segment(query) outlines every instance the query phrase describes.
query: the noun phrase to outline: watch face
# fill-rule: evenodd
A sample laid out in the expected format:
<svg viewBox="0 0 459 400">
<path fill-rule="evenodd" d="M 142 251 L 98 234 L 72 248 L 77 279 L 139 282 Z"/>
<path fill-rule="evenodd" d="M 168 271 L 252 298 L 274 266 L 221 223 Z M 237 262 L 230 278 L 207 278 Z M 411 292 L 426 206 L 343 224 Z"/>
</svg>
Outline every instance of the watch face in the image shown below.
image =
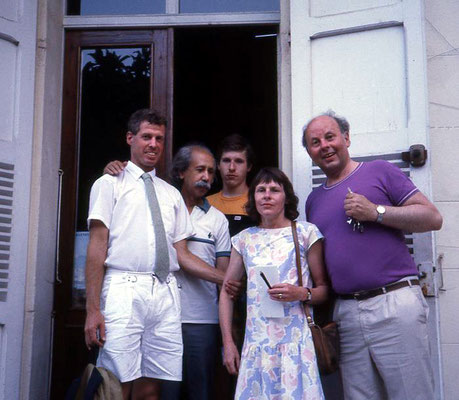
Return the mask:
<svg viewBox="0 0 459 400">
<path fill-rule="evenodd" d="M 379 214 L 384 214 L 386 210 L 384 206 L 378 205 L 376 209 Z"/>
</svg>

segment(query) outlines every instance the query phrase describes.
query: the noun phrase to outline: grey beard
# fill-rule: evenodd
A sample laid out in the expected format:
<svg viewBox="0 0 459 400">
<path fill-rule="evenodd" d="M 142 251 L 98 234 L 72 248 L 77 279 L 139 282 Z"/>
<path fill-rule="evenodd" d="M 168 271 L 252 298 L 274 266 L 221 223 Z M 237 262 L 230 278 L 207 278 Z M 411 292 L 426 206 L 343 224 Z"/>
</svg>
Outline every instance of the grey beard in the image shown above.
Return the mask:
<svg viewBox="0 0 459 400">
<path fill-rule="evenodd" d="M 199 181 L 195 183 L 195 187 L 201 188 L 205 188 L 209 190 L 211 188 L 211 184 L 207 182 L 203 181 Z"/>
</svg>

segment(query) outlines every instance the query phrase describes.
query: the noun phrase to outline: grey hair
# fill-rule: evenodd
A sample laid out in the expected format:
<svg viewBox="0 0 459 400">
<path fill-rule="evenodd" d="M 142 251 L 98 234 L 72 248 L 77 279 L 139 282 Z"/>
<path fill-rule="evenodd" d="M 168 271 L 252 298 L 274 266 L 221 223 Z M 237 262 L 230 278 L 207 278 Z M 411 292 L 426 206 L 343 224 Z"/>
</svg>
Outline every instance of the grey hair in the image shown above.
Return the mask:
<svg viewBox="0 0 459 400">
<path fill-rule="evenodd" d="M 192 158 L 193 150 L 200 150 L 206 152 L 211 155 L 214 159 L 214 168 L 215 166 L 215 158 L 213 154 L 210 149 L 206 146 L 198 143 L 192 143 L 179 148 L 173 159 L 171 168 L 170 173 L 171 180 L 173 185 L 179 189 L 181 189 L 182 184 L 183 180 L 179 175 L 188 169 Z"/>
<path fill-rule="evenodd" d="M 323 116 L 327 116 L 335 120 L 339 127 L 341 134 L 344 135 L 347 133 L 349 133 L 350 125 L 346 118 L 338 115 L 332 110 L 330 108 L 329 110 L 314 117 L 309 120 L 303 128 L 302 144 L 305 149 L 307 150 L 306 132 L 309 127 L 310 124 L 317 118 Z"/>
</svg>

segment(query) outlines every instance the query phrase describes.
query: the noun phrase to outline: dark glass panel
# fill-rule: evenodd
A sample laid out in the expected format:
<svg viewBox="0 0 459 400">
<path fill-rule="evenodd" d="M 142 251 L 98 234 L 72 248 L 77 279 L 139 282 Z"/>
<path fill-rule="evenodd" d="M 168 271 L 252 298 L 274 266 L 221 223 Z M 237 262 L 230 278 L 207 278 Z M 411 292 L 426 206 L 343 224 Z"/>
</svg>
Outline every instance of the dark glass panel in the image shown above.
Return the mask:
<svg viewBox="0 0 459 400">
<path fill-rule="evenodd" d="M 129 148 L 126 142 L 126 122 L 131 113 L 140 108 L 149 107 L 150 101 L 151 73 L 151 47 L 137 47 L 135 48 L 97 48 L 81 50 L 81 80 L 80 89 L 81 97 L 79 159 L 78 194 L 77 229 L 75 248 L 73 294 L 74 305 L 83 306 L 84 297 L 84 272 L 85 250 L 87 239 L 87 218 L 90 189 L 94 181 L 102 175 L 103 169 L 107 162 L 113 160 L 129 160 Z"/>
<path fill-rule="evenodd" d="M 122 15 L 145 14 L 165 14 L 165 0 L 83 0 L 68 0 L 67 9 L 68 15 Z"/>
</svg>

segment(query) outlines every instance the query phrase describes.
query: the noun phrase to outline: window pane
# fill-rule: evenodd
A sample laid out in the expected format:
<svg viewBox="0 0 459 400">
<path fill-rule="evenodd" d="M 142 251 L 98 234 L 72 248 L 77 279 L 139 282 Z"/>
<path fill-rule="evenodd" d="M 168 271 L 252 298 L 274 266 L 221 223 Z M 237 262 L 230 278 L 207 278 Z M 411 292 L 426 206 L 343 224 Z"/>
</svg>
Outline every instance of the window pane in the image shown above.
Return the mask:
<svg viewBox="0 0 459 400">
<path fill-rule="evenodd" d="M 161 14 L 165 13 L 165 4 L 166 0 L 85 0 L 68 0 L 68 15 L 121 15 L 144 14 Z"/>
<path fill-rule="evenodd" d="M 82 49 L 81 54 L 81 84 L 79 162 L 77 228 L 75 243 L 74 274 L 72 297 L 74 307 L 82 307 L 85 303 L 84 270 L 86 249 L 88 238 L 86 219 L 88 214 L 88 202 L 90 189 L 94 181 L 102 175 L 103 168 L 110 160 L 129 160 L 129 147 L 126 143 L 126 124 L 130 114 L 138 109 L 149 107 L 150 101 L 151 73 L 151 47 L 134 47 L 132 48 L 102 48 Z"/>
<path fill-rule="evenodd" d="M 230 0 L 232 1 L 224 0 L 180 0 L 180 13 L 210 13 L 233 12 L 267 11 L 280 11 L 280 0 Z"/>
</svg>

